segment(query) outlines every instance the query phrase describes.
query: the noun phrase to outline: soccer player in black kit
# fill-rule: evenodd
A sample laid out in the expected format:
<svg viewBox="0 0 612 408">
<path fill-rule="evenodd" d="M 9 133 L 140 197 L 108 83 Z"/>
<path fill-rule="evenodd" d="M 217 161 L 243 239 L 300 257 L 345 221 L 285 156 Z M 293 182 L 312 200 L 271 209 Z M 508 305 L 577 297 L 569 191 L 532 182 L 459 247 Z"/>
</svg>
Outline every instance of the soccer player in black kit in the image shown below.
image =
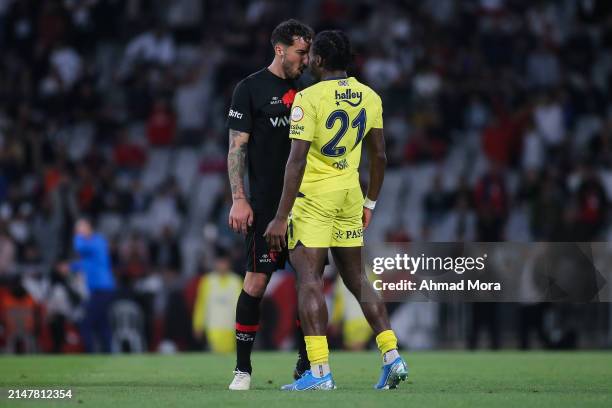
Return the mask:
<svg viewBox="0 0 612 408">
<path fill-rule="evenodd" d="M 271 41 L 274 51 L 274 59 L 268 67 L 254 73 L 238 83 L 234 91 L 228 117 L 229 138 L 228 169 L 233 201 L 229 217 L 229 226 L 246 237 L 246 272 L 243 287 L 237 303 L 236 318 L 237 363 L 229 390 L 249 390 L 252 370 L 250 359 L 254 340 L 259 326 L 260 303 L 272 272 L 283 268 L 287 259 L 286 247 L 282 252 L 271 252 L 263 235 L 268 223 L 274 218 L 283 188 L 284 171 L 290 149 L 289 128 L 289 113 L 295 94 L 299 89 L 296 81 L 307 67 L 310 44 L 314 34 L 311 28 L 297 20 L 288 20 L 278 25 L 272 32 Z M 300 342 L 296 376 L 309 368 L 303 337 L 300 332 Z M 244 175 L 248 165 L 250 196 L 246 192 L 244 186 Z"/>
</svg>

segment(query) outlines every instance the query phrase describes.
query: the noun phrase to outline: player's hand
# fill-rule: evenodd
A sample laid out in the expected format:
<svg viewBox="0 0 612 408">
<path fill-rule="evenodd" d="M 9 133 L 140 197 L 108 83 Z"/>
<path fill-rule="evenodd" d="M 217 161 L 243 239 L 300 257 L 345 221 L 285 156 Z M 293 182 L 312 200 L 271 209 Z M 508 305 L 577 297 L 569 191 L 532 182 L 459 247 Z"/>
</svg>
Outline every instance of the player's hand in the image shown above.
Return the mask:
<svg viewBox="0 0 612 408">
<path fill-rule="evenodd" d="M 363 230 L 366 230 L 370 222 L 372 215 L 373 212 L 370 209 L 363 207 L 363 214 L 362 218 L 363 226 Z"/>
<path fill-rule="evenodd" d="M 248 201 L 244 198 L 234 200 L 232 206 L 230 210 L 228 223 L 231 229 L 236 232 L 245 235 L 247 234 L 248 227 L 252 226 L 253 220 L 253 211 Z"/>
<path fill-rule="evenodd" d="M 287 230 L 287 219 L 275 217 L 268 225 L 264 234 L 268 247 L 270 251 L 279 252 L 286 246 L 285 238 Z"/>
</svg>

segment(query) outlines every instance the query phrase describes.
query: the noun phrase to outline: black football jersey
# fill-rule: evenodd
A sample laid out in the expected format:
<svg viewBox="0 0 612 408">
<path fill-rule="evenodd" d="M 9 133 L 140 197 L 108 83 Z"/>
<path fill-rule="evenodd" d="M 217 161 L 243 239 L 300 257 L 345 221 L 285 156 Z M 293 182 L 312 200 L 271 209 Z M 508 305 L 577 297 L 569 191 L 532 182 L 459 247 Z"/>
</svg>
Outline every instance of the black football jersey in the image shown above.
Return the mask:
<svg viewBox="0 0 612 408">
<path fill-rule="evenodd" d="M 289 116 L 294 97 L 299 89 L 296 81 L 278 77 L 265 68 L 249 76 L 237 84 L 234 91 L 228 115 L 227 125 L 229 129 L 250 133 L 247 149 L 247 162 L 251 203 L 254 207 L 273 207 L 275 212 L 282 192 L 284 172 L 290 149 L 289 128 L 290 121 Z"/>
</svg>

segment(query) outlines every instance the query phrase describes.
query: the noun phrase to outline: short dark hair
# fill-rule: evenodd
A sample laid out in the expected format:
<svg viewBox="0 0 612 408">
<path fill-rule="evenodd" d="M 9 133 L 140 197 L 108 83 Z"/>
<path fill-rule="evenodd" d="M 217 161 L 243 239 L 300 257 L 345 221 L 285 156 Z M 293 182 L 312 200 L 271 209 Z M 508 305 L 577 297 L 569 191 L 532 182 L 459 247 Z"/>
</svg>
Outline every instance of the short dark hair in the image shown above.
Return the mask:
<svg viewBox="0 0 612 408">
<path fill-rule="evenodd" d="M 352 54 L 350 42 L 348 37 L 342 30 L 326 30 L 317 34 L 312 44 L 313 54 L 321 57 L 323 61 L 323 68 L 330 70 L 346 70 L 352 59 Z"/>
<path fill-rule="evenodd" d="M 311 27 L 295 19 L 291 19 L 281 22 L 273 31 L 271 37 L 271 42 L 273 46 L 279 43 L 289 46 L 293 45 L 294 37 L 301 37 L 310 42 L 314 36 L 314 32 Z"/>
</svg>

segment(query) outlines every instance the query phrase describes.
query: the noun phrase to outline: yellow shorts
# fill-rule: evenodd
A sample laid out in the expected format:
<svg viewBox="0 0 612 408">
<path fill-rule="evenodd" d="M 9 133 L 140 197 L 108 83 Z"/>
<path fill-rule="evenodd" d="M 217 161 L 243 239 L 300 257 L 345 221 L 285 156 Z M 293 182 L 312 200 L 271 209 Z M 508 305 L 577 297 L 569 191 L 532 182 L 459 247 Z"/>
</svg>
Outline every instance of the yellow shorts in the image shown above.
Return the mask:
<svg viewBox="0 0 612 408">
<path fill-rule="evenodd" d="M 364 198 L 360 187 L 350 188 L 325 193 L 304 195 L 299 193 L 289 217 L 288 232 L 288 249 L 294 249 L 298 242 L 308 248 L 353 247 L 363 246 L 363 226 L 362 222 Z"/>
</svg>

